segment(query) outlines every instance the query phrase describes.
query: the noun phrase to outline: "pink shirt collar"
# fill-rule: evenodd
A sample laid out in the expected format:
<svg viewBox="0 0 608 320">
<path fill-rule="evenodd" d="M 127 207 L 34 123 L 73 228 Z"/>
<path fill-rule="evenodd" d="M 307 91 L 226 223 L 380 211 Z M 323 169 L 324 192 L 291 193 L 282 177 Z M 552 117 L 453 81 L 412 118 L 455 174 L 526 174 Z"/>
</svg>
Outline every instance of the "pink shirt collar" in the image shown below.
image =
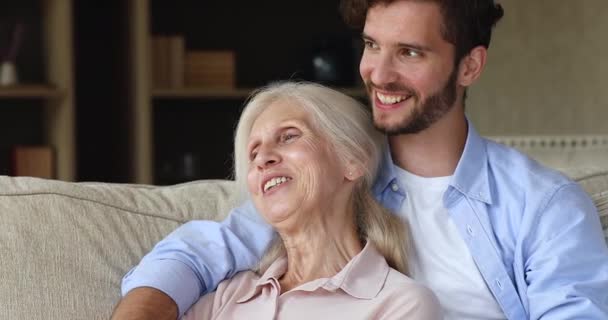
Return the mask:
<svg viewBox="0 0 608 320">
<path fill-rule="evenodd" d="M 372 243 L 368 241 L 363 250 L 352 259 L 348 263 L 341 271 L 331 278 L 322 278 L 305 283 L 291 290 L 306 291 L 312 292 L 320 288 L 330 291 L 341 289 L 348 294 L 353 297 L 361 299 L 371 299 L 377 296 L 384 285 L 390 269 L 384 257 L 380 254 Z M 272 263 L 265 273 L 257 280 L 255 286 L 235 302 L 240 303 L 249 301 L 260 293 L 264 287 L 271 286 L 278 291 L 279 287 L 279 279 L 284 275 L 287 269 L 287 257 L 283 256 Z"/>
</svg>

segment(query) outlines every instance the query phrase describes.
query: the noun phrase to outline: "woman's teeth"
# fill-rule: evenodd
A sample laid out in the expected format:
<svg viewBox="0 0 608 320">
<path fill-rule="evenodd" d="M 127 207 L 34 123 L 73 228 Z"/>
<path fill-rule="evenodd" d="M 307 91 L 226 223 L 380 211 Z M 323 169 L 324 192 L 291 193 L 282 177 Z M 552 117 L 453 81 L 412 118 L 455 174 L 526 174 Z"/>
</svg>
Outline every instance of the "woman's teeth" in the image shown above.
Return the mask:
<svg viewBox="0 0 608 320">
<path fill-rule="evenodd" d="M 381 102 L 384 104 L 395 104 L 400 102 L 406 99 L 407 97 L 408 96 L 392 95 L 387 95 L 379 93 L 376 93 L 376 95 L 380 101 Z"/>
<path fill-rule="evenodd" d="M 263 188 L 264 192 L 265 192 L 274 187 L 290 180 L 292 180 L 290 178 L 286 177 L 277 177 L 273 178 L 267 182 L 265 184 Z"/>
</svg>

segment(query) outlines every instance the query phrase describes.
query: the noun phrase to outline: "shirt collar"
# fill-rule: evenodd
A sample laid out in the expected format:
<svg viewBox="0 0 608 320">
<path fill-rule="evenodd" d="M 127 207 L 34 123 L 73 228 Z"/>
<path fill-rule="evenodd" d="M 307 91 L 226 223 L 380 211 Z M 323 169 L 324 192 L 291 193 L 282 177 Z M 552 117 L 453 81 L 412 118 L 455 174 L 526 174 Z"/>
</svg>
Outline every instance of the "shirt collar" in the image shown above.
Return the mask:
<svg viewBox="0 0 608 320">
<path fill-rule="evenodd" d="M 353 297 L 360 299 L 371 299 L 377 296 L 384 285 L 390 269 L 383 256 L 380 254 L 372 243 L 368 241 L 363 250 L 352 259 L 347 264 L 341 271 L 331 278 L 323 278 L 308 282 L 293 289 L 294 290 L 307 291 L 311 292 L 321 288 L 330 291 L 341 289 L 345 292 Z M 265 286 L 270 286 L 278 284 L 278 279 L 283 276 L 287 269 L 287 259 L 284 255 L 282 258 L 277 259 L 257 281 L 254 287 L 245 293 L 243 297 L 236 301 L 242 303 L 252 299 L 260 293 Z"/>
<path fill-rule="evenodd" d="M 451 185 L 462 193 L 469 197 L 483 202 L 488 204 L 492 204 L 492 197 L 489 178 L 488 167 L 487 141 L 478 134 L 471 122 L 467 118 L 468 132 L 464 150 L 456 168 Z"/>
<path fill-rule="evenodd" d="M 464 150 L 458 163 L 450 185 L 462 193 L 472 198 L 492 205 L 492 195 L 490 185 L 488 170 L 488 160 L 486 140 L 479 135 L 470 121 L 467 118 L 468 130 L 467 137 Z M 394 167 L 394 163 L 388 146 L 384 151 L 384 155 L 381 164 L 380 169 L 373 188 L 374 194 L 382 194 L 393 182 L 397 181 L 397 173 Z"/>
<path fill-rule="evenodd" d="M 392 157 L 388 141 L 388 137 L 386 137 L 387 143 L 384 144 L 383 155 L 379 169 L 373 188 L 373 194 L 381 194 L 393 183 L 397 180 L 397 173 L 394 167 L 394 163 Z"/>
<path fill-rule="evenodd" d="M 280 278 L 284 275 L 287 270 L 287 256 L 282 256 L 272 263 L 264 273 L 256 282 L 254 286 L 250 290 L 246 291 L 242 298 L 236 301 L 238 303 L 242 303 L 247 301 L 253 298 L 259 294 L 265 286 L 270 286 L 277 285 Z"/>
</svg>

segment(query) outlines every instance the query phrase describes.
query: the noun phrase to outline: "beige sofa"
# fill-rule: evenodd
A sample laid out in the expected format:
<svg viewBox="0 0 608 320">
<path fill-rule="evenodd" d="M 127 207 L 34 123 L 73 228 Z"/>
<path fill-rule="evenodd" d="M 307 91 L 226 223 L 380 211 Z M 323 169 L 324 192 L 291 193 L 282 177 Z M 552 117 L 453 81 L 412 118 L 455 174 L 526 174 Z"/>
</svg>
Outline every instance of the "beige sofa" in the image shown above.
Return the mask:
<svg viewBox="0 0 608 320">
<path fill-rule="evenodd" d="M 107 319 L 118 300 L 121 277 L 157 242 L 182 223 L 194 219 L 221 219 L 235 203 L 233 183 L 228 181 L 201 181 L 166 187 L 96 183 L 71 183 L 22 177 L 16 178 L 0 176 L 0 256 L 2 260 L 0 271 L 0 319 Z M 552 150 L 527 150 L 543 162 L 558 166 L 585 188 L 597 205 L 606 234 L 608 239 L 608 160 L 608 152 L 601 151 L 588 157 L 564 156 L 563 150 L 554 155 Z M 500 140 L 512 145 L 511 140 Z M 575 163 L 585 163 L 581 167 Z M 580 149 L 571 152 L 581 153 Z"/>
</svg>

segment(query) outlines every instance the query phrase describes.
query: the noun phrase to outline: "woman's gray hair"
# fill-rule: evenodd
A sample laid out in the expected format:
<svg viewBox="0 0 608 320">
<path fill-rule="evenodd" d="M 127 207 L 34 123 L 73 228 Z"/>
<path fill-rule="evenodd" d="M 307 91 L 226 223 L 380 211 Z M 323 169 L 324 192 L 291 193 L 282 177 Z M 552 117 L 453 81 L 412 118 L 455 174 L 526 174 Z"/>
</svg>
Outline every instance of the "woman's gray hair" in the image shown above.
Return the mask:
<svg viewBox="0 0 608 320">
<path fill-rule="evenodd" d="M 303 108 L 311 115 L 315 127 L 330 144 L 341 161 L 347 162 L 364 170 L 364 175 L 357 183 L 353 192 L 359 236 L 364 240 L 372 241 L 387 260 L 392 267 L 402 272 L 407 273 L 405 249 L 408 243 L 404 223 L 397 217 L 389 212 L 374 199 L 370 190 L 379 168 L 383 151 L 386 146 L 386 138 L 374 128 L 371 116 L 366 107 L 356 100 L 340 92 L 315 83 L 290 81 L 271 84 L 255 92 L 243 110 L 235 133 L 234 160 L 235 177 L 241 200 L 247 199 L 249 194 L 247 187 L 247 176 L 249 168 L 249 158 L 247 148 L 250 132 L 255 121 L 262 112 L 273 103 L 279 101 L 288 102 Z M 260 264 L 259 270 L 263 271 L 283 253 L 282 241 L 276 241 Z"/>
</svg>

